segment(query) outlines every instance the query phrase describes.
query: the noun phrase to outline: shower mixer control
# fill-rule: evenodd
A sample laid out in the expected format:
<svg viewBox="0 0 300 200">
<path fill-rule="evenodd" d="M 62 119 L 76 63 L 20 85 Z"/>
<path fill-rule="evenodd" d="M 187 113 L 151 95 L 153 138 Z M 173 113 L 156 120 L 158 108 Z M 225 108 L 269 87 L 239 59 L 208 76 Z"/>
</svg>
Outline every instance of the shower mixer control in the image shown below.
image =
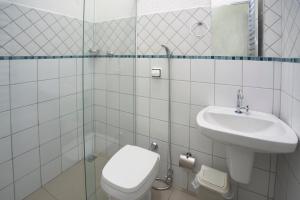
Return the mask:
<svg viewBox="0 0 300 200">
<path fill-rule="evenodd" d="M 151 72 L 151 76 L 154 78 L 160 78 L 161 77 L 161 73 L 162 69 L 160 68 L 155 67 L 153 68 L 152 68 Z"/>
</svg>

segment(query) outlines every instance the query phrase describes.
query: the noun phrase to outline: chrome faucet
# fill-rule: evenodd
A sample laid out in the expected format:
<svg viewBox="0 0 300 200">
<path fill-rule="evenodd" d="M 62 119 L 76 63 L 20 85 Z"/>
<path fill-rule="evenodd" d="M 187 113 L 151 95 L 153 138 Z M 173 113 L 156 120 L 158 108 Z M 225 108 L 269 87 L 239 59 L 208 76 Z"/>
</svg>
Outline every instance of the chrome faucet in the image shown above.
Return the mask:
<svg viewBox="0 0 300 200">
<path fill-rule="evenodd" d="M 237 103 L 236 110 L 235 112 L 239 114 L 241 114 L 244 112 L 241 110 L 246 110 L 246 112 L 249 112 L 249 106 L 247 105 L 248 106 L 243 106 L 243 102 L 244 96 L 243 92 L 240 88 L 237 93 Z"/>
</svg>

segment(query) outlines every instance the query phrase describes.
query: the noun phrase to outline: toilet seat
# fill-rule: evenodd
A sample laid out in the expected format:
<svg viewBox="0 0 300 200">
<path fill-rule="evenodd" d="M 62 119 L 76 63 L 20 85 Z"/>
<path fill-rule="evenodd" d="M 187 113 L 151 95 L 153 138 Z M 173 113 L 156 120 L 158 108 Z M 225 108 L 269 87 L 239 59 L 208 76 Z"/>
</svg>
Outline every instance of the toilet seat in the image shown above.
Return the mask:
<svg viewBox="0 0 300 200">
<path fill-rule="evenodd" d="M 109 160 L 105 166 L 102 171 L 101 182 L 102 187 L 107 193 L 115 198 L 125 200 L 132 200 L 137 199 L 149 190 L 158 172 L 159 168 L 159 162 L 160 158 L 159 154 L 150 151 L 139 147 L 130 145 L 126 145 L 121 149 Z"/>
</svg>

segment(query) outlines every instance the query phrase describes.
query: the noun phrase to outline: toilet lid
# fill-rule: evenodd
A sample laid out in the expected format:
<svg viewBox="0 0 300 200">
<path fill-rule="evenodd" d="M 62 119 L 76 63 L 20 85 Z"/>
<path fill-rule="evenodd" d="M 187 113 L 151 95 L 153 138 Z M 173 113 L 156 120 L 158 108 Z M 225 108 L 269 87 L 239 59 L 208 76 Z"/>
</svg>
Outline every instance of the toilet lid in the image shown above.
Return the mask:
<svg viewBox="0 0 300 200">
<path fill-rule="evenodd" d="M 130 145 L 126 145 L 115 154 L 108 162 L 105 166 L 102 171 L 102 178 L 105 183 L 115 188 L 120 191 L 125 192 L 133 192 L 138 190 L 152 173 L 151 173 L 156 165 L 158 165 L 160 157 L 159 154 L 153 152 L 142 148 Z"/>
</svg>

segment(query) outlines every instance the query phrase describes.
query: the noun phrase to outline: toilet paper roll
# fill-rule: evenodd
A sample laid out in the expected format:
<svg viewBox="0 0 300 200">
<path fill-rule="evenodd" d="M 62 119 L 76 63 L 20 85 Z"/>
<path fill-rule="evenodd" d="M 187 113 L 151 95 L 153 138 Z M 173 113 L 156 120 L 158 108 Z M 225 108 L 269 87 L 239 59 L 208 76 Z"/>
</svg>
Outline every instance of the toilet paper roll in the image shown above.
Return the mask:
<svg viewBox="0 0 300 200">
<path fill-rule="evenodd" d="M 193 158 L 191 153 L 187 153 L 185 154 L 181 154 L 179 160 L 179 166 L 185 168 L 189 169 L 193 169 L 195 166 L 196 159 L 194 157 Z"/>
</svg>

